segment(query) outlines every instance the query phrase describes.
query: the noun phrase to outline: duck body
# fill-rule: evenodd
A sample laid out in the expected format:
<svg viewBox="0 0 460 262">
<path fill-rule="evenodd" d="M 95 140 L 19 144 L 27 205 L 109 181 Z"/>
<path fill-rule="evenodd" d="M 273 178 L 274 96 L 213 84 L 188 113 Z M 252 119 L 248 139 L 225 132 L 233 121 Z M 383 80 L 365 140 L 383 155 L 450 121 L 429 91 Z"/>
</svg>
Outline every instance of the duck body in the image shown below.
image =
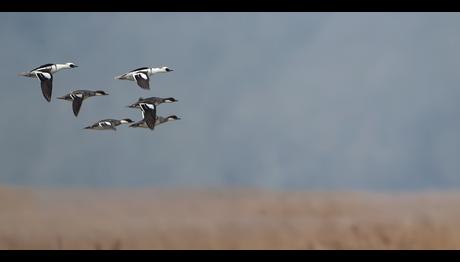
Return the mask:
<svg viewBox="0 0 460 262">
<path fill-rule="evenodd" d="M 170 103 L 177 102 L 179 101 L 172 97 L 164 98 L 156 97 L 152 97 L 144 98 L 140 97 L 137 102 L 134 103 L 128 106 L 130 108 L 140 108 L 140 103 L 146 103 L 153 104 L 156 106 L 157 106 L 163 103 Z"/>
<path fill-rule="evenodd" d="M 157 126 L 164 123 L 173 121 L 182 119 L 180 118 L 175 115 L 172 115 L 167 117 L 157 116 L 155 123 L 155 126 Z M 129 127 L 138 128 L 149 128 L 145 120 L 143 119 L 130 125 Z"/>
</svg>

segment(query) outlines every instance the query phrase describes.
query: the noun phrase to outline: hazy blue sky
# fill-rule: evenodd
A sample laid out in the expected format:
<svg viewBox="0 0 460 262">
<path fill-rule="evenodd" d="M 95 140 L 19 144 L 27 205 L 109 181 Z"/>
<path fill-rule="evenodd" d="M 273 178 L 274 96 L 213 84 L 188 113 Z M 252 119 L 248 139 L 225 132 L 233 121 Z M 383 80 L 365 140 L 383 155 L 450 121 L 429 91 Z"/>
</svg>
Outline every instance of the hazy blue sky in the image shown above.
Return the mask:
<svg viewBox="0 0 460 262">
<path fill-rule="evenodd" d="M 105 186 L 241 186 L 258 186 L 278 188 L 397 190 L 458 187 L 460 180 L 460 14 L 448 13 L 1 13 L 0 18 L 0 76 L 2 83 L 0 102 L 0 152 L 1 166 L 0 183 L 30 185 Z M 175 97 L 180 102 L 159 106 L 158 115 L 178 114 L 182 120 L 160 126 L 153 131 L 122 126 L 116 131 L 88 131 L 81 128 L 105 118 L 141 118 L 139 111 L 124 107 L 142 96 Z M 81 67 L 55 74 L 52 103 L 47 103 L 41 94 L 39 80 L 16 76 L 41 64 L 73 62 Z M 114 76 L 138 67 L 161 65 L 172 67 L 174 72 L 153 77 L 150 91 L 139 89 L 134 82 L 114 80 Z M 75 89 L 105 90 L 110 96 L 91 98 L 85 101 L 77 119 L 72 114 L 71 103 L 55 99 Z"/>
</svg>

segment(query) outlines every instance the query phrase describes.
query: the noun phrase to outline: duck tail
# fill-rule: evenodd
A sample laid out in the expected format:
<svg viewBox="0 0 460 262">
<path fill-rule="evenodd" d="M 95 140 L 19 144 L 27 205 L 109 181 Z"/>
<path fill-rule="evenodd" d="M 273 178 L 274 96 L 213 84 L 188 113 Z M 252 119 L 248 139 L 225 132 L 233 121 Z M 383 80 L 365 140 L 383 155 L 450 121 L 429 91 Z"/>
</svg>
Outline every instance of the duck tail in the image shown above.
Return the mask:
<svg viewBox="0 0 460 262">
<path fill-rule="evenodd" d="M 115 76 L 114 79 L 117 80 L 123 80 L 125 75 L 123 74 L 124 75 Z"/>
<path fill-rule="evenodd" d="M 31 77 L 31 76 L 30 72 L 22 72 L 17 74 L 19 75 L 17 76 L 22 76 Z"/>
</svg>

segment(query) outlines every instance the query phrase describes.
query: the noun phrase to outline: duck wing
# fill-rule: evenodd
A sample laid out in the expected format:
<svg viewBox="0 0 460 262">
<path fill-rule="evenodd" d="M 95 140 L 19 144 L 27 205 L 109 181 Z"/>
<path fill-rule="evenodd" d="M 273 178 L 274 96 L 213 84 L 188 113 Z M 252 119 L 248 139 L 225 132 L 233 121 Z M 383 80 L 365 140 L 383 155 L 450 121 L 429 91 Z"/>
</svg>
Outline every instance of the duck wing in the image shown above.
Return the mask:
<svg viewBox="0 0 460 262">
<path fill-rule="evenodd" d="M 52 91 L 52 83 L 53 77 L 51 73 L 43 72 L 36 72 L 37 77 L 38 77 L 41 82 L 41 85 L 42 93 L 46 100 L 49 102 L 51 101 Z"/>
<path fill-rule="evenodd" d="M 77 96 L 75 96 L 73 97 L 72 108 L 75 116 L 77 117 L 81 107 L 83 100 L 83 99 Z"/>
<path fill-rule="evenodd" d="M 155 126 L 156 118 L 156 108 L 154 104 L 150 104 L 142 103 L 140 105 L 142 112 L 143 118 L 145 121 L 149 129 L 153 130 Z"/>
<path fill-rule="evenodd" d="M 149 77 L 146 73 L 142 73 L 142 72 L 134 75 L 135 80 L 136 78 L 137 85 L 143 89 L 149 90 L 150 89 L 149 84 Z"/>
</svg>

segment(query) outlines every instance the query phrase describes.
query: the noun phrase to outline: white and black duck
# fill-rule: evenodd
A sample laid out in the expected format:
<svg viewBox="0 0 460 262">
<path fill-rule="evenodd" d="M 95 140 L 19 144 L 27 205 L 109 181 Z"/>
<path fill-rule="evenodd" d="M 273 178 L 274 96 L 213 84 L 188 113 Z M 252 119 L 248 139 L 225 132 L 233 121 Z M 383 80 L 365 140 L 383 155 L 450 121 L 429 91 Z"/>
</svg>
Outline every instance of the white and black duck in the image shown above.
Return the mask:
<svg viewBox="0 0 460 262">
<path fill-rule="evenodd" d="M 64 96 L 56 98 L 68 101 L 72 101 L 72 106 L 73 112 L 75 116 L 78 116 L 82 103 L 84 100 L 90 97 L 97 96 L 104 96 L 108 95 L 107 93 L 101 90 L 94 91 L 90 90 L 76 90 Z"/>
<path fill-rule="evenodd" d="M 78 66 L 73 63 L 65 63 L 63 64 L 45 64 L 35 68 L 27 72 L 20 73 L 19 75 L 22 76 L 34 78 L 38 78 L 41 83 L 42 94 L 49 103 L 51 100 L 53 84 L 53 74 L 61 70 L 74 68 Z"/>
<path fill-rule="evenodd" d="M 114 119 L 107 119 L 101 120 L 91 125 L 84 128 L 84 129 L 101 130 L 111 130 L 116 131 L 116 127 L 122 124 L 134 123 L 133 122 L 131 119 L 127 118 L 125 119 L 118 120 Z"/>
<path fill-rule="evenodd" d="M 142 88 L 147 90 L 150 89 L 150 77 L 156 74 L 161 73 L 165 73 L 170 72 L 175 70 L 168 68 L 170 67 L 163 66 L 161 67 L 152 68 L 148 67 L 144 67 L 138 68 L 124 74 L 115 77 L 115 79 L 121 80 L 125 80 L 136 81 L 138 86 Z"/>
</svg>

